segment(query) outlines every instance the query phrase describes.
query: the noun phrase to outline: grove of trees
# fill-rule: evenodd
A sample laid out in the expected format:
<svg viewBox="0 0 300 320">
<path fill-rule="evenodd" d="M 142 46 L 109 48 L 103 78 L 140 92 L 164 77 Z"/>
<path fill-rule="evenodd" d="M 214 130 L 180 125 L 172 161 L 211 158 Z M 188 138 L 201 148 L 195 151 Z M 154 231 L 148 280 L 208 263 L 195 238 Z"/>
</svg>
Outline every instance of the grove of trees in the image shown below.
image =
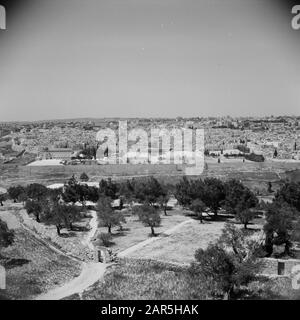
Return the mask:
<svg viewBox="0 0 300 320">
<path fill-rule="evenodd" d="M 195 212 L 199 211 L 200 200 L 202 203 L 202 213 L 206 207 L 213 213 L 216 218 L 221 208 L 228 214 L 236 215 L 236 218 L 246 227 L 255 215 L 251 212 L 258 204 L 258 200 L 254 193 L 250 189 L 243 185 L 240 181 L 232 179 L 225 182 L 215 178 L 207 178 L 203 180 L 189 180 L 185 177 L 176 185 L 175 196 L 176 198 L 181 205 L 190 209 Z"/>
<path fill-rule="evenodd" d="M 122 180 L 117 182 L 110 179 L 100 181 L 99 188 L 80 182 L 73 176 L 65 184 L 61 189 L 51 190 L 40 184 L 34 183 L 27 186 L 16 186 L 8 188 L 8 195 L 2 198 L 0 200 L 4 201 L 7 196 L 15 202 L 24 202 L 24 206 L 28 213 L 33 215 L 37 221 L 56 226 L 58 235 L 63 227 L 73 230 L 73 224 L 80 220 L 86 207 L 86 202 L 91 202 L 96 210 L 101 226 L 105 226 L 110 235 L 114 227 L 122 228 L 126 220 L 122 211 L 123 203 L 129 205 L 129 211 L 136 215 L 141 223 L 151 229 L 151 235 L 155 235 L 155 229 L 161 225 L 161 214 L 167 215 L 167 206 L 171 196 L 175 197 L 180 205 L 192 211 L 202 224 L 208 218 L 213 221 L 219 217 L 220 213 L 233 217 L 247 229 L 252 220 L 256 217 L 259 206 L 258 200 L 255 194 L 239 180 L 233 179 L 225 181 L 216 178 L 190 179 L 183 177 L 174 187 L 160 182 L 154 177 L 139 179 Z M 285 255 L 291 255 L 292 242 L 300 240 L 300 183 L 292 182 L 286 182 L 274 193 L 274 201 L 270 204 L 265 204 L 263 210 L 265 218 L 264 230 L 265 238 L 264 249 L 267 255 L 272 256 L 274 245 L 281 245 L 285 247 Z M 115 199 L 120 199 L 120 206 L 116 207 L 112 204 Z M 80 180 L 88 180 L 83 173 Z"/>
</svg>

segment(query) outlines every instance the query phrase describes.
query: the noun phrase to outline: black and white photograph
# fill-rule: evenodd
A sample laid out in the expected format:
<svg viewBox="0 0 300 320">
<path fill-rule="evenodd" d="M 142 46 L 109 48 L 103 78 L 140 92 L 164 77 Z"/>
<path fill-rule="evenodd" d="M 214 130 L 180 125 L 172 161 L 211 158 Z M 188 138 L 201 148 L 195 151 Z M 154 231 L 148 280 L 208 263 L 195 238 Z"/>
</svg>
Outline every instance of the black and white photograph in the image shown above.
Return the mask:
<svg viewBox="0 0 300 320">
<path fill-rule="evenodd" d="M 300 0 L 36 0 L 0 1 L 0 310 L 7 302 L 14 309 L 9 300 L 35 301 L 35 306 L 55 300 L 86 308 L 86 301 L 94 301 L 98 315 L 89 319 L 177 316 L 199 317 L 202 303 L 206 301 L 267 300 L 300 300 Z"/>
</svg>

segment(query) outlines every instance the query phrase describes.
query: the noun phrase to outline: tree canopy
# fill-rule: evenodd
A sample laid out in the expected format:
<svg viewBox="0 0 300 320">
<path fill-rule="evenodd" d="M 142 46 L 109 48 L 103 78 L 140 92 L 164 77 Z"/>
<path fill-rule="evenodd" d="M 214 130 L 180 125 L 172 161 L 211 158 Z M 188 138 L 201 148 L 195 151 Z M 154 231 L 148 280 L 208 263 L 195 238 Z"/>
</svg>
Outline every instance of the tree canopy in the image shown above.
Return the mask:
<svg viewBox="0 0 300 320">
<path fill-rule="evenodd" d="M 154 207 L 148 204 L 143 204 L 145 205 L 138 206 L 134 208 L 134 213 L 138 215 L 139 219 L 146 227 L 150 227 L 152 236 L 155 236 L 155 229 L 153 228 L 159 227 L 161 224 L 161 218 L 159 214 L 159 211 Z"/>
<path fill-rule="evenodd" d="M 289 204 L 300 212 L 300 182 L 296 183 L 297 182 L 287 182 L 276 192 L 275 197 L 276 200 L 281 202 L 285 202 Z"/>
<path fill-rule="evenodd" d="M 26 191 L 27 197 L 31 199 L 32 200 L 40 201 L 46 197 L 48 193 L 48 191 L 47 187 L 41 184 L 36 183 L 32 183 L 34 184 L 31 184 L 26 187 Z"/>
<path fill-rule="evenodd" d="M 273 253 L 273 245 L 285 245 L 285 254 L 289 255 L 291 246 L 291 238 L 294 228 L 295 224 L 297 224 L 297 219 L 295 219 L 297 215 L 296 210 L 287 203 L 276 201 L 272 203 L 267 205 L 266 214 L 265 212 L 266 222 L 264 226 L 264 230 L 266 235 L 265 245 L 268 256 Z"/>
<path fill-rule="evenodd" d="M 19 198 L 20 195 L 25 193 L 26 192 L 24 187 L 23 187 L 19 185 L 17 186 L 12 186 L 7 190 L 8 192 L 9 197 L 15 202 L 17 202 Z"/>
<path fill-rule="evenodd" d="M 260 267 L 260 263 L 256 255 L 256 246 L 251 243 L 247 243 L 245 239 L 245 234 L 231 224 L 227 224 L 223 230 L 221 236 L 216 244 L 211 244 L 205 249 L 198 249 L 195 253 L 196 262 L 191 265 L 191 272 L 195 274 L 200 274 L 213 283 L 212 288 L 213 292 L 212 293 L 216 295 L 222 295 L 226 298 L 230 298 L 234 292 L 235 289 L 239 289 L 241 285 L 247 285 L 250 281 L 254 280 Z"/>
<path fill-rule="evenodd" d="M 111 205 L 112 199 L 108 197 L 102 196 L 101 196 L 98 201 L 97 206 L 96 208 L 98 217 L 100 221 L 99 225 L 108 228 L 108 233 L 112 234 L 111 233 L 111 231 L 112 227 L 116 226 L 120 226 L 121 224 L 126 222 L 124 217 L 122 213 L 120 212 L 114 211 Z"/>
</svg>

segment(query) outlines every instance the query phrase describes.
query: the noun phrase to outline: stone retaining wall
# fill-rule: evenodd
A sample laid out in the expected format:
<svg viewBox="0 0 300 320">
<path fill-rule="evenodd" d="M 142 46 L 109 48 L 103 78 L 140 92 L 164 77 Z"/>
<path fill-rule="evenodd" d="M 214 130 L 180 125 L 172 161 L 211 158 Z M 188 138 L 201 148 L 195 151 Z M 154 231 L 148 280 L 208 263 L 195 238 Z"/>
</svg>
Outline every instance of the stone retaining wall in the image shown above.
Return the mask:
<svg viewBox="0 0 300 320">
<path fill-rule="evenodd" d="M 288 259 L 286 260 L 282 259 L 268 258 L 264 258 L 263 261 L 263 266 L 261 272 L 262 274 L 271 275 L 275 275 L 290 276 L 291 274 L 292 268 L 297 265 L 299 265 L 300 267 L 300 259 Z"/>
<path fill-rule="evenodd" d="M 300 265 L 300 259 L 287 259 L 289 260 L 270 258 L 265 258 L 261 260 L 263 261 L 263 265 L 260 273 L 265 275 L 290 277 L 293 266 Z M 131 262 L 136 261 L 139 265 L 152 266 L 166 268 L 173 271 L 186 271 L 190 266 L 190 264 L 184 263 L 182 264 L 174 262 L 169 262 L 158 260 L 151 259 L 135 258 L 132 257 L 128 258 L 119 258 L 120 261 L 127 261 Z M 279 269 L 278 267 L 279 263 L 285 264 L 283 269 L 280 269 L 284 272 L 281 274 L 278 273 Z"/>
</svg>

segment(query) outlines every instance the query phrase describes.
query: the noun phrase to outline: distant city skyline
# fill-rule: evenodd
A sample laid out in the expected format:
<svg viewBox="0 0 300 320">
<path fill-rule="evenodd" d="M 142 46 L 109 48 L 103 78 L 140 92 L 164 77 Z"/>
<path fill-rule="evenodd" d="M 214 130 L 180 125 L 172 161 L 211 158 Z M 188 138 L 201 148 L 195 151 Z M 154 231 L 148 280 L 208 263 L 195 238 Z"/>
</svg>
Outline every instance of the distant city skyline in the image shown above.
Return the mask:
<svg viewBox="0 0 300 320">
<path fill-rule="evenodd" d="M 0 121 L 35 121 L 89 118 L 161 118 L 223 116 L 237 116 L 299 115 L 300 97 L 300 31 L 293 30 L 291 26 L 292 2 L 284 6 L 280 0 L 183 0 L 84 0 L 27 0 L 21 7 L 15 6 L 13 13 L 7 7 L 7 30 L 0 30 Z"/>
<path fill-rule="evenodd" d="M 90 117 L 68 118 L 51 118 L 47 119 L 27 120 L 12 120 L 4 121 L 0 120 L 0 124 L 7 123 L 26 123 L 53 122 L 93 122 L 97 123 L 97 121 L 112 121 L 129 120 L 127 121 L 136 120 L 150 119 L 157 120 L 165 119 L 168 120 L 175 120 L 179 118 L 186 120 L 190 120 L 198 118 L 205 119 L 225 119 L 230 118 L 233 120 L 238 120 L 242 121 L 247 119 L 251 120 L 264 119 L 268 119 L 272 118 L 276 119 L 281 118 L 292 118 L 296 121 L 300 120 L 300 115 L 279 115 L 273 116 L 275 115 L 253 116 L 238 116 L 223 115 L 219 116 L 206 116 L 184 117 L 180 116 L 174 117 L 97 117 Z"/>
</svg>

